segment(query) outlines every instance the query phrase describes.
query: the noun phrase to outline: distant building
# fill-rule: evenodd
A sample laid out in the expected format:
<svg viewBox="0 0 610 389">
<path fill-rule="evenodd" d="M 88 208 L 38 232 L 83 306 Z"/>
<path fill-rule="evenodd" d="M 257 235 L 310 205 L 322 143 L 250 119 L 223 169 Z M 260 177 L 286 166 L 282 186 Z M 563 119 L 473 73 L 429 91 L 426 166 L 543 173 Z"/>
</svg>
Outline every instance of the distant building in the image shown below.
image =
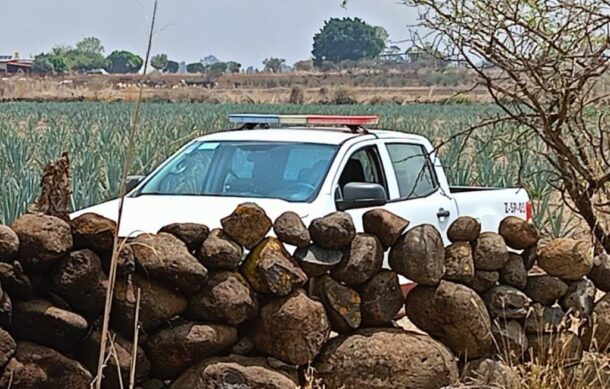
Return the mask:
<svg viewBox="0 0 610 389">
<path fill-rule="evenodd" d="M 33 61 L 30 59 L 21 59 L 18 52 L 13 55 L 0 55 L 0 74 L 8 74 L 23 73 L 27 74 L 31 73 L 32 69 L 32 65 Z"/>
</svg>

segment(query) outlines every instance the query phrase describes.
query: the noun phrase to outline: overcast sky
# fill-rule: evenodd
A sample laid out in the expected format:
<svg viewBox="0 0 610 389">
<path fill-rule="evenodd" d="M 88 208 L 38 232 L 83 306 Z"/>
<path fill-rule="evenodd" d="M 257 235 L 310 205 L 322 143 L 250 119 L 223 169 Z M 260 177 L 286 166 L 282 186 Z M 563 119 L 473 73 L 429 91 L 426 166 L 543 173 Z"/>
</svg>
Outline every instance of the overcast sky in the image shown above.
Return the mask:
<svg viewBox="0 0 610 389">
<path fill-rule="evenodd" d="M 374 25 L 381 25 L 387 29 L 392 40 L 398 41 L 408 38 L 408 26 L 415 22 L 416 11 L 405 6 L 398 0 L 350 0 L 347 10 L 341 7 L 337 0 L 160 0 L 157 29 L 153 45 L 153 53 L 166 52 L 172 60 L 192 62 L 211 54 L 223 60 L 236 60 L 246 66 L 261 67 L 262 59 L 272 56 L 286 58 L 289 64 L 310 56 L 313 35 L 320 29 L 324 21 L 330 17 L 357 16 Z M 0 0 L 0 54 L 11 54 L 18 51 L 23 56 L 35 55 L 59 44 L 73 44 L 82 37 L 93 36 L 101 39 L 108 52 L 119 48 L 143 54 L 152 11 L 153 0 L 30 0 L 24 1 Z"/>
</svg>

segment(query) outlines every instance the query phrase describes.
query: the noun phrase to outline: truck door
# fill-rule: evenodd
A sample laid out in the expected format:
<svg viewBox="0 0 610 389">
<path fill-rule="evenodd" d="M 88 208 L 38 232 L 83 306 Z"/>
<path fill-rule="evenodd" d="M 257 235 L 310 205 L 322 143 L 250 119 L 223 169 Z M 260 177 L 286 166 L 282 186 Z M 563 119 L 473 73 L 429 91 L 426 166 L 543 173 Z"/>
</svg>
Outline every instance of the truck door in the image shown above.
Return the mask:
<svg viewBox="0 0 610 389">
<path fill-rule="evenodd" d="M 455 202 L 441 186 L 434 165 L 424 147 L 420 144 L 389 140 L 384 142 L 384 147 L 379 147 L 388 183 L 389 193 L 389 201 L 385 208 L 409 220 L 411 228 L 421 224 L 431 224 L 438 228 L 445 242 L 449 242 L 446 235 L 448 227 L 458 216 L 458 211 Z"/>
</svg>

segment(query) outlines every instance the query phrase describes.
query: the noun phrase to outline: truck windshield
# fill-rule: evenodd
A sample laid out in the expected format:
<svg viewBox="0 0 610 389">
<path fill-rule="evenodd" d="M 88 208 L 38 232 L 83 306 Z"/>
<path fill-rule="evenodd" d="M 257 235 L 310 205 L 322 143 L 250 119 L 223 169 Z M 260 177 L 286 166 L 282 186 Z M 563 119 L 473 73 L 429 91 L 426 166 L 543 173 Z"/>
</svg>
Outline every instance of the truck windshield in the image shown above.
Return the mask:
<svg viewBox="0 0 610 389">
<path fill-rule="evenodd" d="M 144 183 L 134 196 L 151 195 L 184 195 L 271 198 L 281 199 L 292 202 L 304 202 L 311 201 L 318 191 L 338 148 L 332 145 L 286 142 L 260 142 L 256 141 L 240 142 L 227 141 L 221 142 L 201 142 L 193 142 L 174 157 Z"/>
</svg>

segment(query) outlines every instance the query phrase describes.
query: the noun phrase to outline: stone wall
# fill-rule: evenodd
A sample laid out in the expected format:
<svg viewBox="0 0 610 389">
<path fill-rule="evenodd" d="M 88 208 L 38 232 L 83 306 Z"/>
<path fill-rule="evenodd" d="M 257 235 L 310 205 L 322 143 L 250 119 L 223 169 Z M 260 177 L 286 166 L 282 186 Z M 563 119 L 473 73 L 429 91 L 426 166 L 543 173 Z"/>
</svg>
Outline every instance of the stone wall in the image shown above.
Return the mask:
<svg viewBox="0 0 610 389">
<path fill-rule="evenodd" d="M 409 222 L 380 208 L 363 216 L 364 233 L 357 232 L 349 215 L 339 212 L 314 220 L 308 229 L 297 215 L 288 211 L 273 222 L 258 205 L 246 203 L 222 220 L 222 229 L 211 230 L 198 224 L 176 224 L 164 227 L 159 233 L 132 238 L 120 251 L 111 320 L 111 338 L 103 388 L 128 387 L 137 291 L 141 291 L 136 380 L 141 388 L 291 388 L 303 383 L 305 370 L 310 364 L 330 388 L 440 388 L 477 376 L 488 385 L 513 386 L 518 378 L 499 360 L 515 362 L 531 360 L 573 363 L 592 345 L 605 351 L 610 341 L 610 300 L 605 297 L 594 305 L 597 290 L 610 291 L 610 263 L 605 256 L 594 257 L 593 248 L 585 242 L 559 238 L 541 245 L 535 227 L 513 216 L 504 220 L 498 232 L 482 232 L 477 220 L 462 216 L 447 231 L 452 244 L 445 248 L 439 232 L 429 224 L 407 229 Z M 101 325 L 115 226 L 112 221 L 87 213 L 69 223 L 52 216 L 29 213 L 9 227 L 0 225 L 0 388 L 88 388 L 96 372 Z M 401 308 L 421 332 L 403 330 L 394 321 Z M 397 274 L 418 282 L 404 301 Z M 383 256 L 388 251 L 391 270 L 382 269 Z M 594 331 L 589 323 L 592 315 L 598 318 Z M 284 245 L 298 247 L 292 256 Z"/>
</svg>

